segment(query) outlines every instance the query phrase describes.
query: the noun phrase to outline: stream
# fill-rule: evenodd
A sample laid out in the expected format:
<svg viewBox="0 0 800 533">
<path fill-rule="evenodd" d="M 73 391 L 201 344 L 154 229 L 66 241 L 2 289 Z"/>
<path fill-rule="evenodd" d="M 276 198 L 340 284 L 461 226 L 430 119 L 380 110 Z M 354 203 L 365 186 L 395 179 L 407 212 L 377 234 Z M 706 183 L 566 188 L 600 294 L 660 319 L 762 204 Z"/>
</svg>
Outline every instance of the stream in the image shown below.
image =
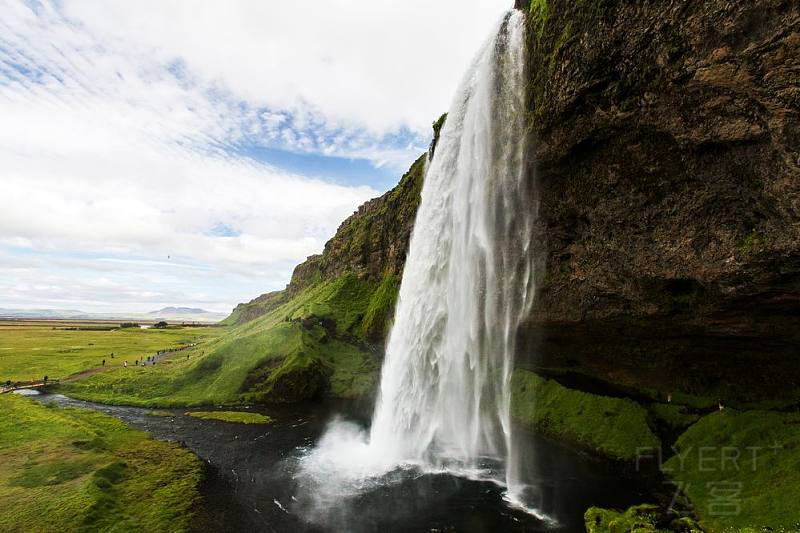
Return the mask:
<svg viewBox="0 0 800 533">
<path fill-rule="evenodd" d="M 619 466 L 587 457 L 568 448 L 521 429 L 526 448 L 523 457 L 531 458 L 542 511 L 553 520 L 544 521 L 510 507 L 503 500 L 503 488 L 492 482 L 468 479 L 445 473 L 422 473 L 412 470 L 400 470 L 374 482 L 368 489 L 356 495 L 347 495 L 324 509 L 308 498 L 308 492 L 295 477 L 298 459 L 309 452 L 330 422 L 340 416 L 364 426 L 368 424 L 370 411 L 367 407 L 351 403 L 331 402 L 325 404 L 255 407 L 247 411 L 267 414 L 275 420 L 269 425 L 247 425 L 194 418 L 185 415 L 186 409 L 162 410 L 174 413 L 171 417 L 149 415 L 150 409 L 88 403 L 56 394 L 40 394 L 32 397 L 43 402 L 54 402 L 61 406 L 89 408 L 114 416 L 162 440 L 183 443 L 207 463 L 209 475 L 202 489 L 210 527 L 203 529 L 218 531 L 346 531 L 350 532 L 439 531 L 489 532 L 504 531 L 584 531 L 583 512 L 592 505 L 621 508 L 644 501 L 651 492 L 646 482 L 626 475 Z"/>
</svg>

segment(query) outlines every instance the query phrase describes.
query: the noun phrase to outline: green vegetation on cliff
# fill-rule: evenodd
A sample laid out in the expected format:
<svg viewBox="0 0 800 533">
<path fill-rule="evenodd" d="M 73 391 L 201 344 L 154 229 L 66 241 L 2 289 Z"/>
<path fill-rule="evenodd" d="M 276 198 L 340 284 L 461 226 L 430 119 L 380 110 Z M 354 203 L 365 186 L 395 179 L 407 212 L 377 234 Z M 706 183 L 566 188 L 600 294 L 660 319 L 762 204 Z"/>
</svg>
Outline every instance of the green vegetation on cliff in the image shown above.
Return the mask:
<svg viewBox="0 0 800 533">
<path fill-rule="evenodd" d="M 513 374 L 511 411 L 514 418 L 546 434 L 577 445 L 590 451 L 621 460 L 633 460 L 639 448 L 659 446 L 659 440 L 649 427 L 647 421 L 647 411 L 633 400 L 596 395 L 567 388 L 552 380 L 547 380 L 529 371 L 518 370 Z"/>
<path fill-rule="evenodd" d="M 0 399 L 0 529 L 7 531 L 67 532 L 76 531 L 187 531 L 200 502 L 198 486 L 202 478 L 202 462 L 190 452 L 174 444 L 154 440 L 146 434 L 132 429 L 117 419 L 89 410 L 45 406 L 29 399 L 13 395 L 2 395 Z"/>
</svg>

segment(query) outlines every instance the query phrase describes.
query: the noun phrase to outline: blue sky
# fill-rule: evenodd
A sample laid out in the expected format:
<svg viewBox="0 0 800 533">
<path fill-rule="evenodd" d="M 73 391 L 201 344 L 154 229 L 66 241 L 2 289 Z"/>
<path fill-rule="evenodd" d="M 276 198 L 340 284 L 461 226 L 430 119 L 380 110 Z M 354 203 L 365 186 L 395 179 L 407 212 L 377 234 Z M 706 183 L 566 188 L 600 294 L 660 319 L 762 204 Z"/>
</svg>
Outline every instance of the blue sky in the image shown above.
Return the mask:
<svg viewBox="0 0 800 533">
<path fill-rule="evenodd" d="M 320 0 L 312 10 L 297 2 L 70 0 L 51 2 L 0 0 L 0 281 L 0 308 L 66 308 L 90 311 L 147 311 L 169 305 L 184 305 L 222 311 L 269 290 L 283 288 L 296 264 L 321 249 L 340 223 L 363 202 L 391 188 L 430 141 L 430 124 L 444 111 L 473 54 L 511 2 L 491 0 L 391 1 Z"/>
</svg>

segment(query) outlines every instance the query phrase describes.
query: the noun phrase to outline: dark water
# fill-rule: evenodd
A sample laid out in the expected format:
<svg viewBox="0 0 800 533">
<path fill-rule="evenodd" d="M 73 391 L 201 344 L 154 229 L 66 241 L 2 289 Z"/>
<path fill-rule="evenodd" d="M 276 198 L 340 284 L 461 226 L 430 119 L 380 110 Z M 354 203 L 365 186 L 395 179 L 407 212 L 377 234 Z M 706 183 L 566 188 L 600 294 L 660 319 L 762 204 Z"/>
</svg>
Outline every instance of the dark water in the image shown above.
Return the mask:
<svg viewBox="0 0 800 533">
<path fill-rule="evenodd" d="M 357 421 L 365 423 L 365 411 L 348 404 L 287 406 L 251 409 L 273 417 L 274 423 L 267 425 L 245 425 L 198 419 L 183 415 L 185 410 L 171 410 L 173 417 L 148 416 L 149 409 L 92 404 L 57 395 L 39 395 L 37 399 L 67 406 L 88 407 L 114 416 L 163 440 L 182 442 L 208 463 L 210 475 L 204 489 L 208 504 L 207 531 L 265 531 L 288 532 L 302 531 L 391 532 L 421 531 L 464 532 L 531 531 L 584 531 L 582 513 L 592 505 L 622 508 L 645 500 L 650 491 L 643 480 L 633 478 L 618 466 L 592 460 L 564 447 L 532 434 L 521 434 L 528 446 L 523 457 L 531 457 L 529 475 L 537 480 L 536 487 L 542 510 L 558 524 L 546 523 L 526 513 L 509 508 L 502 498 L 503 490 L 492 482 L 468 480 L 444 474 L 426 475 L 405 471 L 391 474 L 392 481 L 378 484 L 374 489 L 342 501 L 324 513 L 313 512 L 308 504 L 308 494 L 294 477 L 297 460 L 320 436 L 329 420 L 338 413 Z"/>
</svg>

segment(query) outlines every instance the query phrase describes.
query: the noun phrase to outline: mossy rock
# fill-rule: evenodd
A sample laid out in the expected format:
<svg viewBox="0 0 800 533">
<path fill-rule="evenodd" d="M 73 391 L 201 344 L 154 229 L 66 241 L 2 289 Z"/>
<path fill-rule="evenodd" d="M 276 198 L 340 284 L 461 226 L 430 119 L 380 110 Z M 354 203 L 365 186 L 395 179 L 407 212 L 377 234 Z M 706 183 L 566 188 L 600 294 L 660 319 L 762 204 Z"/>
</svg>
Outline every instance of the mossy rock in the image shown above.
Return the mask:
<svg viewBox="0 0 800 533">
<path fill-rule="evenodd" d="M 657 505 L 649 504 L 641 504 L 630 508 L 625 511 L 619 511 L 593 507 L 586 511 L 584 515 L 585 526 L 588 533 L 702 533 L 702 531 L 694 520 L 688 517 L 683 517 L 671 519 Z"/>
<path fill-rule="evenodd" d="M 552 380 L 547 380 L 530 371 L 516 370 L 512 379 L 512 397 L 511 408 L 514 418 L 542 432 L 577 445 L 589 451 L 612 458 L 626 461 L 635 459 L 638 450 L 645 448 L 658 448 L 660 441 L 647 424 L 647 411 L 633 400 L 596 395 L 567 388 Z"/>
</svg>

